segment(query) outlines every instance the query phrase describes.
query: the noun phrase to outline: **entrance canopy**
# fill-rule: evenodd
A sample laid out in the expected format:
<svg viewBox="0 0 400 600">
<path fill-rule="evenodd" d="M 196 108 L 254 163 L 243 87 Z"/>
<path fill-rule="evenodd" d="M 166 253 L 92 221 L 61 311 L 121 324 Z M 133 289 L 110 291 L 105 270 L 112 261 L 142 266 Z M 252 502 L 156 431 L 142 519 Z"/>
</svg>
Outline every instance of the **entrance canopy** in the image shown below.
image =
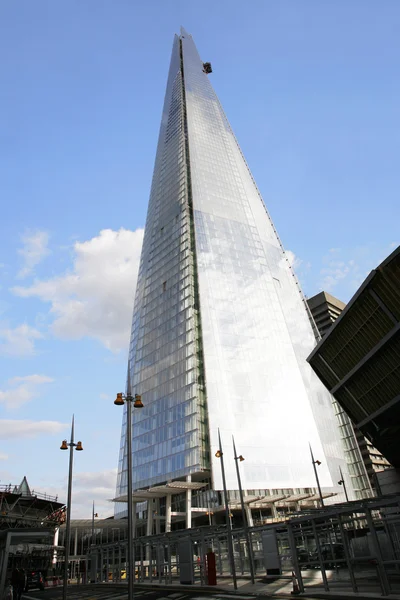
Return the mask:
<svg viewBox="0 0 400 600">
<path fill-rule="evenodd" d="M 197 482 L 175 481 L 176 482 L 171 482 L 164 485 L 155 486 L 145 490 L 137 490 L 132 493 L 132 502 L 139 502 L 151 499 L 164 497 L 168 495 L 174 495 L 182 493 L 188 490 L 197 490 L 207 486 L 206 483 Z M 124 495 L 110 500 L 113 502 L 117 502 L 128 503 L 128 495 Z"/>
</svg>

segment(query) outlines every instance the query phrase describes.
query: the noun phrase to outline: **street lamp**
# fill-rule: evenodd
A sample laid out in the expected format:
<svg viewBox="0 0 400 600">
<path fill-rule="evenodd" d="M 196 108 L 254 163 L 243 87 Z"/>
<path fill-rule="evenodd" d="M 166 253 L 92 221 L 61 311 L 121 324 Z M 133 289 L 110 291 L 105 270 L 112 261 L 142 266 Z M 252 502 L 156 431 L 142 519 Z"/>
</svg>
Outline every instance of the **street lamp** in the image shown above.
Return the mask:
<svg viewBox="0 0 400 600">
<path fill-rule="evenodd" d="M 95 513 L 95 507 L 94 502 L 93 500 L 92 515 L 92 520 L 91 543 L 91 577 L 90 577 L 92 582 L 95 582 L 97 578 L 97 559 L 95 563 L 95 556 L 97 557 L 97 553 L 96 555 L 93 546 L 95 545 L 94 534 L 95 518 L 97 518 L 99 513 Z"/>
<path fill-rule="evenodd" d="M 322 464 L 319 460 L 314 460 L 313 452 L 312 451 L 311 444 L 309 444 L 309 445 L 311 456 L 313 466 L 316 480 L 318 488 L 321 505 L 323 507 L 324 507 L 324 503 L 321 489 L 318 475 L 316 467 Z"/>
<path fill-rule="evenodd" d="M 246 542 L 248 550 L 250 571 L 252 585 L 255 581 L 254 567 L 253 556 L 253 552 L 246 514 L 242 487 L 239 466 L 239 462 L 243 462 L 245 460 L 243 456 L 237 454 L 234 438 L 232 435 L 234 456 L 240 498 L 241 507 L 243 524 Z"/>
<path fill-rule="evenodd" d="M 223 487 L 225 508 L 226 521 L 227 529 L 228 547 L 230 559 L 232 576 L 233 578 L 234 589 L 237 590 L 237 583 L 235 566 L 233 545 L 232 536 L 232 529 L 231 525 L 227 491 L 226 484 L 225 472 L 222 447 L 219 427 L 218 429 L 219 448 L 215 454 L 215 457 L 221 459 L 221 467 Z"/>
<path fill-rule="evenodd" d="M 82 441 L 74 442 L 74 415 L 72 419 L 70 442 L 68 444 L 67 440 L 63 440 L 60 448 L 62 450 L 70 450 L 69 463 L 68 488 L 66 519 L 66 538 L 65 545 L 64 568 L 63 590 L 62 599 L 67 600 L 68 573 L 68 569 L 70 545 L 70 530 L 71 508 L 72 486 L 73 460 L 73 451 L 74 447 L 78 451 L 83 451 Z"/>
<path fill-rule="evenodd" d="M 209 511 L 206 512 L 206 516 L 210 517 L 209 518 L 209 524 L 211 527 L 212 523 L 212 517 L 214 514 L 214 512 L 209 510 Z"/>
<path fill-rule="evenodd" d="M 91 542 L 93 545 L 94 532 L 94 528 L 95 518 L 98 518 L 98 513 L 96 512 L 95 514 L 95 507 L 94 502 L 93 500 L 92 515 L 92 542 Z"/>
<path fill-rule="evenodd" d="M 127 439 L 127 485 L 128 525 L 128 566 L 127 570 L 128 582 L 128 600 L 133 600 L 133 591 L 135 572 L 133 561 L 133 503 L 132 496 L 133 492 L 132 485 L 132 403 L 135 408 L 142 408 L 143 404 L 139 394 L 132 395 L 130 379 L 130 363 L 128 363 L 127 388 L 126 396 L 122 393 L 118 393 L 114 404 L 122 407 L 125 403 L 127 407 L 127 431 L 126 435 Z"/>
<path fill-rule="evenodd" d="M 343 485 L 344 492 L 345 494 L 346 502 L 349 502 L 346 486 L 342 472 L 341 468 L 339 465 L 340 477 L 341 477 L 339 481 L 338 480 L 338 485 Z"/>
</svg>

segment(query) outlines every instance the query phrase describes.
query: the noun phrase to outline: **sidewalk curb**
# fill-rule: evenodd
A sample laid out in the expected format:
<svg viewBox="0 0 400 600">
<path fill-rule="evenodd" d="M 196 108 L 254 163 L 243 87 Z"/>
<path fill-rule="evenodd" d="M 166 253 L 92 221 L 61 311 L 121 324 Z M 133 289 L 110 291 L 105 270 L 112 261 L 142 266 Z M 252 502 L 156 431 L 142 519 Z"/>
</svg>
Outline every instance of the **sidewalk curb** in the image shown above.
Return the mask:
<svg viewBox="0 0 400 600">
<path fill-rule="evenodd" d="M 218 586 L 202 586 L 199 584 L 167 584 L 154 582 L 148 583 L 135 583 L 135 589 L 142 589 L 165 590 L 173 592 L 200 592 L 220 595 L 244 597 L 252 597 L 254 598 L 268 596 L 278 596 L 282 598 L 291 598 L 290 594 L 286 593 L 275 593 L 275 594 L 250 591 L 245 591 L 240 589 L 236 590 Z M 127 590 L 127 584 L 121 583 L 115 583 L 113 584 L 100 582 L 95 584 L 86 584 L 73 587 L 86 587 L 86 585 L 97 586 L 102 588 L 107 587 L 117 588 Z"/>
<path fill-rule="evenodd" d="M 400 599 L 400 594 L 389 594 L 388 596 L 384 596 L 378 593 L 373 593 L 369 594 L 366 592 L 359 593 L 351 591 L 345 591 L 340 594 L 336 592 L 323 592 L 319 593 L 306 591 L 299 596 L 324 600 L 343 600 L 345 596 L 347 600 L 351 599 L 364 600 L 382 600 L 388 598 L 389 600 Z"/>
<path fill-rule="evenodd" d="M 135 588 L 144 590 L 147 589 L 175 592 L 189 592 L 230 596 L 247 597 L 251 598 L 276 597 L 282 599 L 294 598 L 290 593 L 269 590 L 255 592 L 251 591 L 229 589 L 218 585 L 214 586 L 195 584 L 168 584 L 156 582 L 135 583 Z M 306 598 L 324 600 L 356 600 L 383 600 L 386 598 L 389 600 L 400 600 L 400 594 L 391 594 L 388 596 L 383 596 L 378 593 L 370 593 L 366 592 L 358 593 L 346 590 L 341 593 L 335 592 L 318 592 L 307 589 L 303 593 L 299 594 L 298 598 Z M 84 589 L 88 587 L 103 589 L 105 588 L 127 590 L 127 583 L 119 583 L 99 582 L 97 583 L 73 585 L 68 587 Z M 36 600 L 38 599 L 22 594 L 28 600 Z"/>
</svg>

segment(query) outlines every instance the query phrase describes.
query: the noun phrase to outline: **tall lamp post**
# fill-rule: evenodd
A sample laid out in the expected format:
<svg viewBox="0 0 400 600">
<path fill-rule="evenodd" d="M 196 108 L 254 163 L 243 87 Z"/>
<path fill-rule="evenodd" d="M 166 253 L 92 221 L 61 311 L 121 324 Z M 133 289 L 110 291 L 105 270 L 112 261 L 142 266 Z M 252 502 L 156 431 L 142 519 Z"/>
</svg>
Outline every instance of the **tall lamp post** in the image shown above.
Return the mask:
<svg viewBox="0 0 400 600">
<path fill-rule="evenodd" d="M 95 506 L 93 500 L 92 515 L 92 520 L 91 543 L 91 555 L 90 553 L 91 559 L 91 573 L 90 577 L 92 582 L 96 582 L 97 576 L 97 552 L 96 555 L 93 546 L 95 545 L 94 539 L 95 523 L 95 518 L 98 517 L 98 513 L 95 513 Z M 96 563 L 95 561 L 95 557 L 96 556 Z"/>
<path fill-rule="evenodd" d="M 255 581 L 253 553 L 252 545 L 249 530 L 246 514 L 242 487 L 239 466 L 239 462 L 243 462 L 245 460 L 243 456 L 237 454 L 235 443 L 234 436 L 232 436 L 234 455 L 239 492 L 240 498 L 242 515 L 243 525 L 248 552 L 249 558 L 250 573 L 252 585 Z"/>
<path fill-rule="evenodd" d="M 99 517 L 98 516 L 98 513 L 95 513 L 95 507 L 94 502 L 93 500 L 92 517 L 92 539 L 91 543 L 93 544 L 94 534 L 94 530 L 95 518 Z"/>
<path fill-rule="evenodd" d="M 340 480 L 338 481 L 338 485 L 343 485 L 344 492 L 345 494 L 346 502 L 349 502 L 346 485 L 344 479 L 342 471 L 340 466 L 339 465 L 340 476 Z"/>
<path fill-rule="evenodd" d="M 232 577 L 233 579 L 234 589 L 237 590 L 237 582 L 235 566 L 234 555 L 233 543 L 232 538 L 232 530 L 230 518 L 230 514 L 228 502 L 228 497 L 227 493 L 225 472 L 222 447 L 219 427 L 218 429 L 219 448 L 215 454 L 215 456 L 221 460 L 221 468 L 223 487 L 225 508 L 226 522 L 227 528 L 228 548 L 231 566 Z"/>
<path fill-rule="evenodd" d="M 313 466 L 316 480 L 320 498 L 321 506 L 324 507 L 324 502 L 317 471 L 317 466 L 322 465 L 321 461 L 317 460 L 315 460 L 313 454 L 311 444 L 309 444 L 309 445 L 311 456 Z"/>
<path fill-rule="evenodd" d="M 70 532 L 71 508 L 72 486 L 73 460 L 73 452 L 74 448 L 78 451 L 83 451 L 82 441 L 74 442 L 74 415 L 72 419 L 70 442 L 63 440 L 60 449 L 63 450 L 70 450 L 69 463 L 68 488 L 66 518 L 66 539 L 65 544 L 64 567 L 63 592 L 62 599 L 67 600 L 68 573 L 70 544 Z"/>
<path fill-rule="evenodd" d="M 122 407 L 125 403 L 127 407 L 127 430 L 126 434 L 127 440 L 127 495 L 128 517 L 128 566 L 127 570 L 128 580 L 128 600 L 133 600 L 133 592 L 135 572 L 133 561 L 133 505 L 132 496 L 133 492 L 132 483 L 132 403 L 135 408 L 142 408 L 143 404 L 139 394 L 132 395 L 130 379 L 130 367 L 128 363 L 127 388 L 126 396 L 122 393 L 118 393 L 114 404 Z"/>
</svg>

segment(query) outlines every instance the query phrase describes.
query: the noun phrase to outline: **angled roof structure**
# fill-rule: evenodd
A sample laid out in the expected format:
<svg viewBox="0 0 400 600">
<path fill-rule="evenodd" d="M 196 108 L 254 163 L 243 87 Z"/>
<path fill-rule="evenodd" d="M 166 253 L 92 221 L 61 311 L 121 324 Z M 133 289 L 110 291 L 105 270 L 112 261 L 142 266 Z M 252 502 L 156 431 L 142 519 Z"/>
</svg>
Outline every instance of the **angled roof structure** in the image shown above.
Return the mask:
<svg viewBox="0 0 400 600">
<path fill-rule="evenodd" d="M 400 245 L 375 269 L 369 275 L 325 336 L 308 357 L 308 361 L 318 376 L 355 424 L 380 452 L 395 466 L 400 467 L 400 265 Z"/>
</svg>

